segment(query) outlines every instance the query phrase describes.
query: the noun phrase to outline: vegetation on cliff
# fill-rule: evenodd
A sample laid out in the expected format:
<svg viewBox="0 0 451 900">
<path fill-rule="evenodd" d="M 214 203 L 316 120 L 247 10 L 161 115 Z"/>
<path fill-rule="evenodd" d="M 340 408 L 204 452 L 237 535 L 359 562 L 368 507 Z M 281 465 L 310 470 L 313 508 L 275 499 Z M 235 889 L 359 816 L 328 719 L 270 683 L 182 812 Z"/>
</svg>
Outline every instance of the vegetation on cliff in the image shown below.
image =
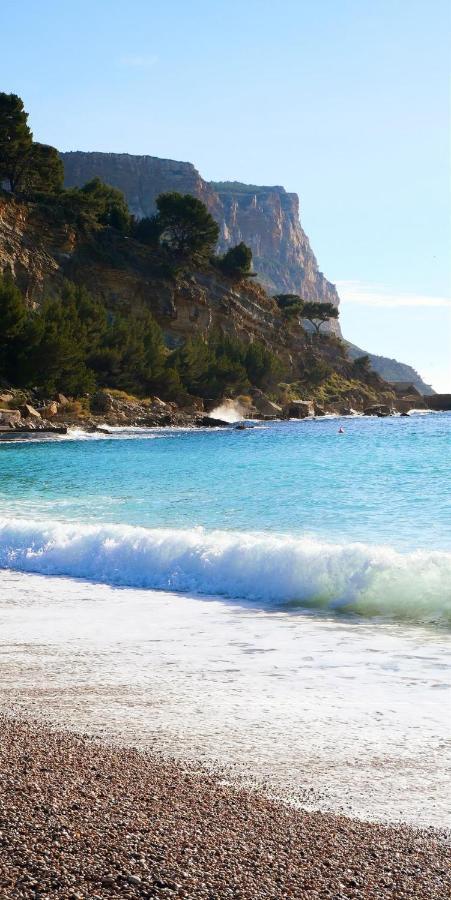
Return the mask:
<svg viewBox="0 0 451 900">
<path fill-rule="evenodd" d="M 317 336 L 320 334 L 321 326 L 332 319 L 338 319 L 338 308 L 330 303 L 314 301 L 305 301 L 299 295 L 293 294 L 279 294 L 274 297 L 283 314 L 288 319 L 292 319 L 305 320 L 311 324 Z"/>
<path fill-rule="evenodd" d="M 3 241 L 7 262 L 0 265 L 6 274 L 0 284 L 0 379 L 25 389 L 35 388 L 46 397 L 58 391 L 78 397 L 101 387 L 132 392 L 141 397 L 157 393 L 163 398 L 187 404 L 194 397 L 213 399 L 247 392 L 253 388 L 264 389 L 274 401 L 300 396 L 343 399 L 345 391 L 337 387 L 337 379 L 356 398 L 376 400 L 384 386 L 363 363 L 351 365 L 341 341 L 320 331 L 323 322 L 339 315 L 334 305 L 304 300 L 296 295 L 280 295 L 274 299 L 252 281 L 252 252 L 242 241 L 221 256 L 214 255 L 220 229 L 205 205 L 193 195 L 170 192 L 158 196 L 156 215 L 138 222 L 130 214 L 122 192 L 95 178 L 78 188 L 63 189 L 54 149 L 33 142 L 21 100 L 14 95 L 0 94 L 0 181 L 3 185 L 3 208 L 9 222 Z M 309 319 L 316 334 L 306 333 L 303 323 Z"/>
<path fill-rule="evenodd" d="M 29 116 L 25 111 L 21 98 L 14 94 L 0 93 L 0 185 L 6 181 L 12 193 L 37 192 L 41 190 L 51 193 L 62 189 L 64 177 L 63 165 L 55 148 L 33 141 L 33 136 L 27 122 Z"/>
<path fill-rule="evenodd" d="M 254 385 L 263 387 L 271 384 L 281 371 L 278 358 L 258 341 L 248 345 L 239 340 L 216 333 L 207 341 L 198 336 L 188 340 L 183 347 L 170 353 L 165 346 L 162 331 L 149 310 L 142 306 L 108 308 L 101 300 L 93 297 L 82 287 L 66 281 L 61 292 L 45 301 L 36 309 L 30 308 L 20 291 L 10 278 L 0 279 L 0 378 L 21 388 L 37 387 L 44 395 L 51 395 L 58 391 L 79 397 L 99 386 L 128 390 L 142 396 L 156 392 L 165 398 L 186 401 L 189 395 L 218 398 L 226 392 L 239 393 Z"/>
<path fill-rule="evenodd" d="M 230 277 L 238 280 L 244 278 L 255 277 L 256 273 L 252 271 L 252 250 L 242 241 L 237 245 L 232 247 L 223 255 L 215 258 L 213 261 L 222 272 Z"/>
</svg>

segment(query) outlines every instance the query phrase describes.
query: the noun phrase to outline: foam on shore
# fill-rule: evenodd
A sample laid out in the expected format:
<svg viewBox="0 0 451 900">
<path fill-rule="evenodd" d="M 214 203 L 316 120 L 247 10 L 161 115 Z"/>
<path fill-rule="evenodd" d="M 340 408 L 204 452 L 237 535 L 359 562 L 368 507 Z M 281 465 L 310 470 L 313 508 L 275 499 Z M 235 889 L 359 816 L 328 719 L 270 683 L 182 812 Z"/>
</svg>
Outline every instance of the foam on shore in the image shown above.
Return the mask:
<svg viewBox="0 0 451 900">
<path fill-rule="evenodd" d="M 402 554 L 391 548 L 360 543 L 332 544 L 308 537 L 242 532 L 207 531 L 201 528 L 190 530 L 154 529 L 114 524 L 97 525 L 13 519 L 2 519 L 0 523 L 0 567 L 41 574 L 76 577 L 112 585 L 168 590 L 233 598 L 266 606 L 284 606 L 350 612 L 369 617 L 376 616 L 446 625 L 451 625 L 451 552 L 421 550 Z"/>
</svg>

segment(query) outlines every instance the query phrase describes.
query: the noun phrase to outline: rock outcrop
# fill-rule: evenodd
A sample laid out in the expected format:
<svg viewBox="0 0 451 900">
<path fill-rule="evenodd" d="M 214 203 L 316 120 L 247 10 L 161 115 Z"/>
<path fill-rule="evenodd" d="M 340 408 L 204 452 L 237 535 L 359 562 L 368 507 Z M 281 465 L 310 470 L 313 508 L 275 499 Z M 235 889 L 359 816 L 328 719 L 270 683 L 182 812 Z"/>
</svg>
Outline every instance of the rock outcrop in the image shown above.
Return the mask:
<svg viewBox="0 0 451 900">
<path fill-rule="evenodd" d="M 241 184 L 237 182 L 210 183 L 219 197 L 222 216 L 221 250 L 243 241 L 251 247 L 255 266 L 260 281 L 272 292 L 297 293 L 307 300 L 320 300 L 338 306 L 339 298 L 335 286 L 329 282 L 318 268 L 317 260 L 299 220 L 299 199 L 297 194 L 286 192 L 282 186 L 267 187 Z"/>
<path fill-rule="evenodd" d="M 62 222 L 56 210 L 35 202 L 18 201 L 10 196 L 0 194 L 0 273 L 10 271 L 31 306 L 38 306 L 47 296 L 58 295 L 67 279 L 85 288 L 111 310 L 138 304 L 148 308 L 160 326 L 168 351 L 179 347 L 194 335 L 210 338 L 217 334 L 238 338 L 244 345 L 258 341 L 277 356 L 281 381 L 274 397 L 263 398 L 268 405 L 261 415 L 285 415 L 286 402 L 311 398 L 331 412 L 352 406 L 360 410 L 372 404 L 394 402 L 394 392 L 371 372 L 358 381 L 341 342 L 334 339 L 316 342 L 295 322 L 287 322 L 276 302 L 256 279 L 232 280 L 212 265 L 181 271 L 176 278 L 162 272 L 158 252 L 111 229 L 90 229 Z M 4 384 L 3 403 L 9 408 L 20 408 L 25 402 L 50 420 L 66 425 L 84 418 L 83 410 L 68 408 L 68 399 L 62 395 L 52 396 L 31 395 L 17 404 L 11 394 L 10 385 Z M 175 410 L 156 408 L 128 408 L 126 399 L 116 397 L 111 412 L 112 424 L 185 424 Z M 313 392 L 309 382 L 311 366 L 323 366 L 326 381 Z M 34 430 L 36 426 L 27 408 L 27 428 Z M 190 419 L 202 411 L 196 409 L 189 412 Z M 256 397 L 252 395 L 252 403 L 257 408 Z M 291 382 L 298 385 L 294 391 L 290 387 Z"/>
<path fill-rule="evenodd" d="M 243 240 L 252 249 L 254 265 L 260 281 L 270 293 L 297 293 L 307 300 L 318 300 L 338 306 L 339 298 L 336 288 L 319 270 L 317 261 L 299 217 L 299 199 L 297 194 L 286 192 L 282 186 L 247 185 L 237 182 L 206 182 L 192 163 L 128 154 L 75 151 L 60 154 L 64 164 L 66 186 L 80 186 L 96 176 L 123 191 L 132 213 L 139 218 L 155 213 L 155 200 L 159 193 L 170 191 L 193 194 L 205 203 L 221 227 L 219 246 L 221 252 Z M 384 357 L 369 353 L 372 369 L 387 381 L 410 380 L 426 395 L 434 392 L 409 365 Z M 331 320 L 324 330 L 342 336 L 338 320 Z M 351 359 L 367 352 L 349 344 Z"/>
<path fill-rule="evenodd" d="M 297 418 L 301 419 L 315 416 L 315 403 L 311 400 L 306 400 L 304 401 L 298 400 L 296 401 L 291 401 L 288 408 L 288 414 L 290 418 Z"/>
<path fill-rule="evenodd" d="M 252 249 L 255 269 L 262 284 L 271 292 L 299 293 L 304 299 L 331 302 L 338 307 L 339 299 L 336 289 L 319 270 L 317 261 L 299 219 L 299 200 L 297 194 L 287 192 L 280 186 L 267 187 L 230 182 L 206 182 L 192 164 L 148 156 L 74 151 L 61 154 L 65 169 L 65 186 L 80 186 L 96 176 L 123 191 L 132 213 L 139 218 L 154 214 L 156 196 L 165 191 L 176 191 L 193 194 L 205 203 L 221 228 L 219 247 L 221 252 L 243 240 Z M 339 335 L 339 324 L 332 320 L 330 330 Z"/>
</svg>

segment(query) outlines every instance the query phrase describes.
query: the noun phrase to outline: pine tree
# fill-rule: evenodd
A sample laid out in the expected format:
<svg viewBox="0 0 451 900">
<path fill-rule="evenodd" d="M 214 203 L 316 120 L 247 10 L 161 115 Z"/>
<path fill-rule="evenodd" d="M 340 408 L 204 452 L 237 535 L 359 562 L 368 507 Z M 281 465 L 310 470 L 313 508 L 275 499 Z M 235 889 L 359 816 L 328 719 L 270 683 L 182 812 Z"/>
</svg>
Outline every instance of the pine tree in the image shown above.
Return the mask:
<svg viewBox="0 0 451 900">
<path fill-rule="evenodd" d="M 10 190 L 14 193 L 18 190 L 25 171 L 32 146 L 32 134 L 27 123 L 28 115 L 25 111 L 21 98 L 14 94 L 0 93 L 0 188 L 2 182 L 8 182 Z"/>
<path fill-rule="evenodd" d="M 225 253 L 223 257 L 219 259 L 218 264 L 223 272 L 232 278 L 241 279 L 250 277 L 254 277 L 256 273 L 251 272 L 252 258 L 252 251 L 244 242 L 240 242 L 239 244 L 231 248 Z"/>
<path fill-rule="evenodd" d="M 100 179 L 96 177 L 83 186 L 80 191 L 90 202 L 93 214 L 99 223 L 114 228 L 124 234 L 130 230 L 131 218 L 125 198 L 122 192 L 118 189 L 104 183 Z"/>
<path fill-rule="evenodd" d="M 19 289 L 15 286 L 11 278 L 0 279 L 0 374 L 9 380 L 14 380 L 16 352 L 26 322 L 27 314 L 26 304 Z"/>
<path fill-rule="evenodd" d="M 158 212 L 156 218 L 160 233 L 160 241 L 174 256 L 185 260 L 189 259 L 200 262 L 208 258 L 211 254 L 219 236 L 219 227 L 202 202 L 195 197 L 189 194 L 182 195 L 176 192 L 160 194 L 156 202 Z"/>
<path fill-rule="evenodd" d="M 27 157 L 21 180 L 21 188 L 28 192 L 57 193 L 62 190 L 64 181 L 64 167 L 57 151 L 54 147 L 37 142 L 33 142 L 31 149 Z"/>
<path fill-rule="evenodd" d="M 86 363 L 86 333 L 79 319 L 75 302 L 71 299 L 62 302 L 60 298 L 52 298 L 44 303 L 39 315 L 40 337 L 36 347 L 30 354 L 29 367 L 29 378 L 49 393 L 59 391 L 77 396 L 94 388 L 94 378 Z"/>
</svg>

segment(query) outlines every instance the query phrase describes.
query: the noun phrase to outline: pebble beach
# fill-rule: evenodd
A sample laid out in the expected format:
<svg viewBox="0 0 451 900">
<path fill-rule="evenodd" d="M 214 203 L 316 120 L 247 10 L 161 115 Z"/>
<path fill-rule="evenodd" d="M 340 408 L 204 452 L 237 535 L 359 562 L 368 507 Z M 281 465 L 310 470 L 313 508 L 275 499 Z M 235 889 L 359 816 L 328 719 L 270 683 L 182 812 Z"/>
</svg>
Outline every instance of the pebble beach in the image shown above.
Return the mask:
<svg viewBox="0 0 451 900">
<path fill-rule="evenodd" d="M 198 898 L 204 900 L 283 898 L 344 900 L 348 898 L 371 900 L 414 898 L 425 900 L 443 900 L 451 895 L 450 839 L 444 832 L 366 823 L 324 813 L 302 812 L 253 792 L 237 789 L 211 776 L 133 748 L 118 748 L 75 734 L 5 717 L 1 721 L 0 778 L 0 898 L 95 900 L 111 897 L 146 898 Z"/>
</svg>

